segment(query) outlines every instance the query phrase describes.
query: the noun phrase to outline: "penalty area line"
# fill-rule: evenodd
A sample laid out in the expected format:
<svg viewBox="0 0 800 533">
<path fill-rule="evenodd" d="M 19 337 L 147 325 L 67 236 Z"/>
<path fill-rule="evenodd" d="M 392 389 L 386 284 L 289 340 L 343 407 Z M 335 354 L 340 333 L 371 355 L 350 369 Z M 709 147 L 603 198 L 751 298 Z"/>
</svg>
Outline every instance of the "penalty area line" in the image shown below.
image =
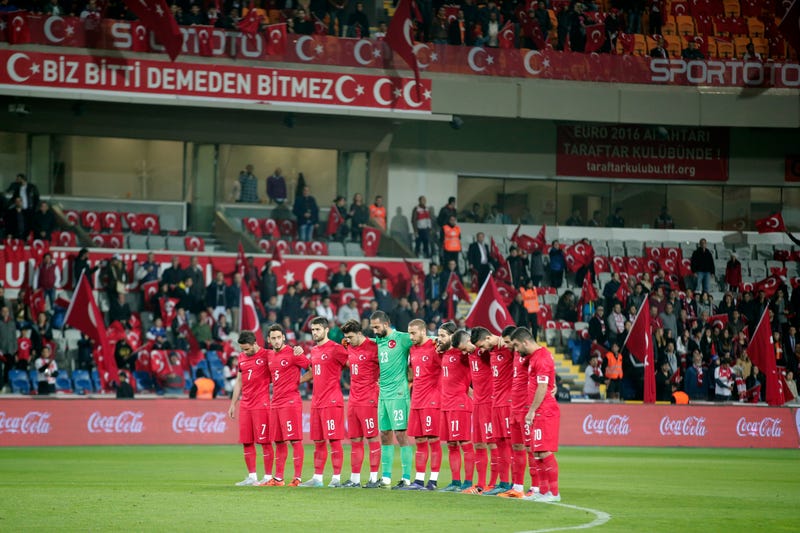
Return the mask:
<svg viewBox="0 0 800 533">
<path fill-rule="evenodd" d="M 547 504 L 586 512 L 595 515 L 595 519 L 587 523 L 574 526 L 570 526 L 549 528 L 532 530 L 519 532 L 520 533 L 542 533 L 560 531 L 576 530 L 587 529 L 603 525 L 611 519 L 611 514 L 599 510 L 583 507 L 562 503 L 552 502 Z"/>
</svg>

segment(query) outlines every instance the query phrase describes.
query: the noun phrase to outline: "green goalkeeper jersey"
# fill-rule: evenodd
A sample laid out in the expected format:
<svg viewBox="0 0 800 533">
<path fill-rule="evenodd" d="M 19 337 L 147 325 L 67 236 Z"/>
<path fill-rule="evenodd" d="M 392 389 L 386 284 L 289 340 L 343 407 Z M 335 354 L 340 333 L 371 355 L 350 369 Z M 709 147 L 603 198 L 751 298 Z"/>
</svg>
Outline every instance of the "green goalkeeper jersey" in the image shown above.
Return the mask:
<svg viewBox="0 0 800 533">
<path fill-rule="evenodd" d="M 376 337 L 378 349 L 380 372 L 379 384 L 380 388 L 380 396 L 385 399 L 390 398 L 405 397 L 409 396 L 408 381 L 408 366 L 409 350 L 412 344 L 410 336 L 406 333 L 394 330 L 387 337 Z"/>
</svg>

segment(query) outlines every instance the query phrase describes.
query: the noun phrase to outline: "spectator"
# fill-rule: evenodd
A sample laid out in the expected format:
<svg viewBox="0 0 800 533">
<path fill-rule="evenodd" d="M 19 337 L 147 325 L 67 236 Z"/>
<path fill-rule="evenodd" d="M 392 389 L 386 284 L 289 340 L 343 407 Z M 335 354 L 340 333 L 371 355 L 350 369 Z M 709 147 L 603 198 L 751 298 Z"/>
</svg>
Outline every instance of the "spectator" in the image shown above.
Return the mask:
<svg viewBox="0 0 800 533">
<path fill-rule="evenodd" d="M 90 19 L 98 19 L 102 16 L 102 11 L 98 5 L 96 0 L 89 0 L 80 14 L 80 18 L 83 20 Z"/>
<path fill-rule="evenodd" d="M 594 210 L 591 218 L 588 223 L 589 227 L 602 227 L 601 214 L 602 213 L 598 210 Z"/>
<path fill-rule="evenodd" d="M 206 308 L 213 317 L 218 320 L 220 315 L 224 315 L 228 307 L 227 302 L 227 286 L 224 280 L 224 274 L 218 271 L 215 276 L 215 279 L 210 283 L 206 289 L 205 300 L 205 304 Z"/>
<path fill-rule="evenodd" d="M 51 240 L 52 232 L 57 228 L 54 214 L 50 208 L 49 204 L 45 201 L 41 201 L 39 205 L 39 209 L 33 214 L 32 225 L 35 239 L 39 239 L 48 242 Z"/>
<path fill-rule="evenodd" d="M 511 318 L 517 326 L 526 327 L 528 323 L 528 315 L 523 297 L 521 293 L 516 293 L 513 300 L 509 305 L 508 308 Z"/>
<path fill-rule="evenodd" d="M 612 341 L 610 351 L 605 354 L 604 367 L 604 373 L 606 380 L 606 395 L 608 399 L 620 399 L 622 390 L 623 372 L 623 359 L 619 349 L 619 344 Z"/>
<path fill-rule="evenodd" d="M 654 222 L 654 227 L 658 229 L 674 229 L 675 225 L 673 219 L 669 213 L 666 206 L 662 206 L 661 210 L 658 216 Z"/>
<path fill-rule="evenodd" d="M 8 379 L 8 373 L 12 366 L 14 354 L 17 352 L 17 332 L 16 323 L 12 316 L 9 306 L 6 304 L 0 307 L 0 355 L 0 385 L 0 389 Z"/>
<path fill-rule="evenodd" d="M 525 287 L 518 290 L 522 297 L 522 301 L 527 313 L 527 321 L 535 339 L 538 331 L 538 314 L 540 310 L 540 306 L 538 298 L 538 293 L 531 280 L 528 280 Z"/>
<path fill-rule="evenodd" d="M 585 225 L 583 221 L 581 216 L 580 209 L 574 209 L 571 215 L 565 222 L 565 226 L 583 226 Z"/>
<path fill-rule="evenodd" d="M 678 338 L 678 330 L 677 317 L 674 312 L 673 303 L 667 302 L 664 307 L 664 311 L 658 314 L 664 329 L 672 333 L 672 338 Z"/>
<path fill-rule="evenodd" d="M 388 31 L 388 26 L 386 22 L 381 21 L 378 26 L 378 30 L 373 34 L 373 38 L 376 39 L 384 39 L 386 35 L 387 29 Z"/>
<path fill-rule="evenodd" d="M 692 354 L 692 365 L 686 369 L 684 381 L 684 389 L 692 401 L 706 400 L 706 388 L 704 385 L 704 369 L 702 365 L 702 355 L 698 349 L 695 349 Z"/>
<path fill-rule="evenodd" d="M 603 289 L 603 295 L 606 307 L 611 308 L 614 303 L 618 301 L 616 295 L 621 285 L 620 277 L 618 272 L 613 272 L 610 280 L 606 284 Z M 618 303 L 622 304 L 625 302 L 620 302 Z"/>
<path fill-rule="evenodd" d="M 287 199 L 287 188 L 285 179 L 279 166 L 267 179 L 266 184 L 266 191 L 269 201 L 279 205 L 282 205 Z"/>
<path fill-rule="evenodd" d="M 711 281 L 714 277 L 715 268 L 713 255 L 707 248 L 707 242 L 704 238 L 699 241 L 699 247 L 693 253 L 691 257 L 691 270 L 697 277 L 696 291 L 707 293 L 711 290 Z"/>
<path fill-rule="evenodd" d="M 201 304 L 205 298 L 205 275 L 203 269 L 200 265 L 198 256 L 192 256 L 190 259 L 190 264 L 183 272 L 184 279 L 190 278 L 192 281 L 191 289 L 190 290 L 192 299 L 196 306 Z M 253 259 L 251 256 L 249 260 L 251 264 Z"/>
<path fill-rule="evenodd" d="M 566 267 L 566 260 L 562 249 L 558 241 L 554 240 L 549 251 L 549 271 L 550 285 L 556 288 L 560 288 L 563 283 L 564 272 Z"/>
<path fill-rule="evenodd" d="M 542 250 L 536 249 L 530 254 L 530 276 L 534 286 L 539 287 L 545 275 L 545 270 Z"/>
<path fill-rule="evenodd" d="M 206 310 L 200 311 L 198 319 L 191 328 L 192 333 L 197 341 L 203 349 L 209 349 L 210 345 L 213 340 L 213 336 L 210 318 Z"/>
<path fill-rule="evenodd" d="M 682 59 L 688 61 L 705 59 L 705 58 L 702 52 L 698 47 L 698 37 L 689 40 L 687 44 L 687 48 L 683 49 L 681 55 Z"/>
<path fill-rule="evenodd" d="M 332 275 L 329 284 L 334 291 L 340 291 L 344 289 L 352 289 L 352 276 L 347 272 L 347 263 L 340 263 L 338 271 Z"/>
<path fill-rule="evenodd" d="M 714 378 L 715 388 L 714 392 L 716 401 L 723 402 L 730 401 L 732 396 L 732 392 L 734 385 L 734 380 L 731 368 L 730 367 L 730 359 L 727 357 L 723 357 L 721 361 L 721 365 L 714 370 Z M 753 366 L 753 371 L 757 372 L 757 367 Z"/>
<path fill-rule="evenodd" d="M 498 205 L 492 205 L 490 209 L 490 215 L 486 217 L 485 221 L 483 221 L 487 224 L 510 224 L 510 219 L 502 212 L 502 208 Z"/>
<path fill-rule="evenodd" d="M 109 309 L 108 320 L 110 324 L 117 321 L 123 324 L 130 320 L 132 313 L 129 305 L 126 301 L 126 297 L 125 293 L 117 293 L 115 298 L 109 298 Z"/>
<path fill-rule="evenodd" d="M 351 239 L 356 242 L 360 241 L 363 228 L 368 225 L 369 219 L 369 210 L 363 201 L 363 197 L 359 192 L 353 195 L 353 201 L 350 206 L 348 215 L 349 215 L 351 222 Z"/>
<path fill-rule="evenodd" d="M 393 311 L 396 304 L 396 302 L 392 295 L 387 288 L 387 281 L 383 278 L 379 283 L 378 287 L 375 288 L 375 299 L 378 304 L 378 309 L 389 314 Z"/>
<path fill-rule="evenodd" d="M 568 18 L 568 29 L 569 33 L 570 47 L 573 52 L 584 52 L 586 43 L 586 30 L 587 20 L 583 13 L 585 7 L 579 2 L 574 4 L 571 12 Z"/>
<path fill-rule="evenodd" d="M 669 368 L 669 363 L 665 360 L 659 365 L 659 369 L 656 375 L 656 400 L 664 402 L 670 401 L 672 393 L 672 386 L 670 380 L 671 375 Z"/>
<path fill-rule="evenodd" d="M 587 398 L 597 400 L 601 399 L 600 385 L 605 383 L 599 359 L 596 357 L 591 357 L 585 371 L 585 379 L 583 389 L 583 393 Z"/>
<path fill-rule="evenodd" d="M 10 196 L 12 204 L 16 198 L 20 198 L 22 202 L 22 208 L 27 218 L 29 224 L 34 211 L 39 204 L 40 198 L 38 188 L 33 184 L 28 182 L 27 176 L 22 173 L 16 174 L 16 180 L 8 187 L 7 192 Z"/>
<path fill-rule="evenodd" d="M 134 399 L 134 392 L 133 388 L 131 384 L 128 380 L 128 373 L 125 371 L 120 371 L 118 374 L 118 380 L 116 392 L 116 399 Z"/>
<path fill-rule="evenodd" d="M 198 368 L 195 375 L 195 379 L 189 393 L 189 398 L 193 399 L 210 400 L 216 398 L 219 392 L 219 387 L 214 381 L 206 376 L 202 368 Z"/>
<path fill-rule="evenodd" d="M 224 388 L 226 395 L 230 396 L 232 394 L 233 388 L 237 378 L 238 372 L 238 356 L 231 356 L 223 368 Z"/>
<path fill-rule="evenodd" d="M 355 3 L 355 9 L 349 16 L 347 21 L 348 33 L 348 37 L 361 38 L 369 38 L 370 33 L 369 30 L 369 21 L 367 15 L 364 11 L 364 3 L 360 1 Z"/>
<path fill-rule="evenodd" d="M 439 270 L 439 266 L 435 263 L 430 263 L 429 271 L 424 280 L 424 285 L 425 299 L 428 301 L 432 301 L 441 299 L 444 292 L 443 287 L 447 282 L 447 280 L 442 281 L 441 274 Z"/>
<path fill-rule="evenodd" d="M 448 27 L 448 44 L 458 46 L 465 44 L 468 40 L 469 32 L 469 25 L 466 20 L 463 9 L 459 9 L 456 17 L 449 22 Z"/>
<path fill-rule="evenodd" d="M 314 230 L 318 227 L 319 221 L 319 210 L 316 200 L 310 193 L 310 187 L 306 185 L 302 190 L 302 194 L 295 199 L 293 213 L 297 219 L 298 227 L 299 239 L 303 241 L 312 241 Z"/>
<path fill-rule="evenodd" d="M 141 264 L 136 271 L 136 279 L 139 285 L 142 285 L 159 279 L 159 266 L 155 259 L 153 252 L 149 252 L 145 261 L 141 263 Z"/>
<path fill-rule="evenodd" d="M 727 285 L 729 290 L 737 294 L 742 283 L 742 266 L 735 252 L 731 252 L 729 260 L 726 265 L 725 278 L 725 282 Z"/>
<path fill-rule="evenodd" d="M 618 342 L 621 346 L 625 331 L 625 326 L 626 318 L 622 312 L 620 303 L 615 302 L 609 315 L 606 321 L 608 327 L 607 332 L 607 337 L 609 342 Z"/>
<path fill-rule="evenodd" d="M 105 288 L 110 300 L 114 300 L 120 293 L 124 294 L 127 292 L 126 285 L 128 281 L 127 272 L 120 254 L 114 254 L 111 259 L 106 265 L 104 269 L 103 276 L 105 284 Z"/>
<path fill-rule="evenodd" d="M 448 198 L 448 203 L 441 208 L 438 213 L 436 221 L 439 228 L 443 228 L 449 221 L 451 217 L 457 217 L 457 211 L 455 203 L 456 202 L 456 198 L 452 196 Z"/>
<path fill-rule="evenodd" d="M 282 321 L 288 319 L 293 329 L 300 321 L 303 314 L 302 307 L 302 301 L 300 297 L 297 293 L 296 285 L 289 284 L 283 298 L 282 297 L 280 316 L 282 317 Z"/>
<path fill-rule="evenodd" d="M 38 393 L 41 396 L 55 393 L 56 378 L 58 375 L 58 368 L 55 360 L 52 356 L 50 346 L 45 344 L 41 350 L 39 357 L 34 361 L 34 367 L 37 373 Z"/>
<path fill-rule="evenodd" d="M 360 314 L 358 308 L 358 303 L 357 298 L 353 297 L 345 305 L 341 305 L 336 315 L 336 323 L 341 326 L 349 320 L 354 320 L 360 323 Z"/>
<path fill-rule="evenodd" d="M 5 232 L 6 236 L 22 240 L 26 240 L 28 235 L 31 231 L 30 218 L 23 207 L 23 201 L 21 197 L 17 197 L 12 200 L 12 204 L 9 209 L 5 212 Z"/>
<path fill-rule="evenodd" d="M 292 25 L 295 34 L 304 35 L 312 35 L 314 32 L 314 23 L 307 18 L 305 10 L 301 7 L 295 10 L 295 14 Z"/>
<path fill-rule="evenodd" d="M 651 0 L 649 3 L 649 12 L 648 35 L 661 35 L 662 25 L 661 0 Z"/>
<path fill-rule="evenodd" d="M 386 231 L 387 225 L 387 220 L 386 209 L 383 203 L 383 198 L 380 194 L 375 197 L 375 202 L 369 208 L 369 217 L 372 222 L 383 231 Z"/>
<path fill-rule="evenodd" d="M 462 249 L 461 242 L 461 229 L 457 224 L 455 215 L 451 215 L 447 223 L 442 227 L 443 241 L 443 262 L 456 261 Z"/>
<path fill-rule="evenodd" d="M 754 61 L 762 61 L 762 57 L 761 54 L 755 51 L 753 42 L 749 42 L 746 46 L 746 50 L 742 57 L 743 62 Z"/>
<path fill-rule="evenodd" d="M 430 212 L 426 205 L 426 197 L 421 195 L 418 199 L 418 204 L 412 211 L 412 226 L 415 237 L 415 254 L 419 257 L 421 250 L 424 254 L 423 258 L 431 258 L 431 238 L 432 220 Z"/>
<path fill-rule="evenodd" d="M 50 307 L 52 308 L 55 298 L 56 288 L 61 285 L 61 273 L 59 268 L 52 259 L 52 255 L 48 252 L 43 255 L 41 264 L 35 269 L 33 289 L 42 289 L 48 301 Z"/>
<path fill-rule="evenodd" d="M 474 223 L 481 223 L 484 219 L 480 211 L 480 205 L 478 202 L 474 202 L 470 210 L 464 213 L 463 218 L 465 222 Z M 455 201 L 455 198 L 451 197 L 451 200 Z"/>
<path fill-rule="evenodd" d="M 44 8 L 43 11 L 46 15 L 59 16 L 63 16 L 67 14 L 63 8 L 59 4 L 59 0 L 50 0 Z"/>
<path fill-rule="evenodd" d="M 598 305 L 596 308 L 595 313 L 589 321 L 589 335 L 591 340 L 605 346 L 608 340 L 607 323 L 603 306 Z"/>
<path fill-rule="evenodd" d="M 520 254 L 519 249 L 515 246 L 511 246 L 509 249 L 509 254 L 507 260 L 513 285 L 515 288 L 519 288 L 526 284 L 528 280 L 527 267 L 527 258 L 523 255 Z"/>
<path fill-rule="evenodd" d="M 258 203 L 259 201 L 257 190 L 257 177 L 253 174 L 254 168 L 252 164 L 247 164 L 244 171 L 241 171 L 238 178 L 239 188 L 239 196 L 237 201 L 241 203 Z"/>
<path fill-rule="evenodd" d="M 623 27 L 622 19 L 619 16 L 619 10 L 616 8 L 612 8 L 609 13 L 604 22 L 605 26 L 605 32 L 606 40 L 600 50 L 601 52 L 608 53 L 616 53 L 617 41 L 619 34 Z"/>
<path fill-rule="evenodd" d="M 207 25 L 209 22 L 205 14 L 201 10 L 200 6 L 197 4 L 192 4 L 189 13 L 185 14 L 182 18 L 181 25 L 187 26 L 200 25 Z"/>
<path fill-rule="evenodd" d="M 625 226 L 625 222 L 622 216 L 622 207 L 616 207 L 612 216 L 610 214 L 607 224 L 608 227 L 616 227 L 620 228 Z"/>
<path fill-rule="evenodd" d="M 271 261 L 267 261 L 262 268 L 259 283 L 259 293 L 262 302 L 266 303 L 278 296 L 278 282 L 277 277 L 273 270 L 273 266 Z"/>
<path fill-rule="evenodd" d="M 338 226 L 335 227 L 335 231 L 327 236 L 336 241 L 343 242 L 350 232 L 350 229 L 347 223 L 349 217 L 349 213 L 345 204 L 345 198 L 341 195 L 337 195 L 330 208 L 331 212 L 335 209 L 338 213 Z M 334 221 L 329 218 L 329 223 Z M 334 216 L 329 213 L 329 217 Z M 331 230 L 326 230 L 326 235 L 329 231 Z"/>
<path fill-rule="evenodd" d="M 430 33 L 430 40 L 435 44 L 448 44 L 449 33 L 448 28 L 449 27 L 447 18 L 444 7 L 440 7 L 437 12 L 436 17 L 431 26 Z"/>
<path fill-rule="evenodd" d="M 238 272 L 236 272 L 233 277 L 232 284 L 226 287 L 225 299 L 228 311 L 231 313 L 231 320 L 234 325 L 239 325 L 239 317 L 241 298 L 241 291 L 242 275 Z"/>
<path fill-rule="evenodd" d="M 492 264 L 490 258 L 488 249 L 484 241 L 485 237 L 483 232 L 476 233 L 476 240 L 469 245 L 467 256 L 468 262 L 472 268 L 476 270 L 478 274 L 478 285 L 481 286 L 490 272 Z"/>
<path fill-rule="evenodd" d="M 410 304 L 407 297 L 403 296 L 399 300 L 391 314 L 391 323 L 397 331 L 408 331 L 408 325 L 413 318 L 413 315 Z"/>
<path fill-rule="evenodd" d="M 174 291 L 183 279 L 183 270 L 180 265 L 180 259 L 176 256 L 171 257 L 171 266 L 164 270 L 161 276 L 161 284 L 167 286 L 170 291 Z"/>
<path fill-rule="evenodd" d="M 167 332 L 164 326 L 163 319 L 159 316 L 154 318 L 153 324 L 149 329 L 146 334 L 147 339 L 154 342 L 154 349 L 163 349 L 168 346 Z"/>
</svg>

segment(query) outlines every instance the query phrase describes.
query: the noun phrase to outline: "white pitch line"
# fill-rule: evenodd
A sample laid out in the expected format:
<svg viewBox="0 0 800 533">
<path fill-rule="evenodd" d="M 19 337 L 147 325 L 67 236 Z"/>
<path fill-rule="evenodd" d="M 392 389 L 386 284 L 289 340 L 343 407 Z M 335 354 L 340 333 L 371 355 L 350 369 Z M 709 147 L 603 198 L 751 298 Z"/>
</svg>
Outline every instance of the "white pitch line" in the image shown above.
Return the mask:
<svg viewBox="0 0 800 533">
<path fill-rule="evenodd" d="M 575 526 L 568 526 L 533 530 L 518 532 L 519 533 L 542 533 L 558 531 L 576 530 L 587 529 L 603 525 L 611 519 L 611 515 L 608 513 L 594 509 L 556 502 L 551 502 L 547 505 L 553 505 L 587 512 L 595 515 L 596 518 L 591 522 Z"/>
</svg>

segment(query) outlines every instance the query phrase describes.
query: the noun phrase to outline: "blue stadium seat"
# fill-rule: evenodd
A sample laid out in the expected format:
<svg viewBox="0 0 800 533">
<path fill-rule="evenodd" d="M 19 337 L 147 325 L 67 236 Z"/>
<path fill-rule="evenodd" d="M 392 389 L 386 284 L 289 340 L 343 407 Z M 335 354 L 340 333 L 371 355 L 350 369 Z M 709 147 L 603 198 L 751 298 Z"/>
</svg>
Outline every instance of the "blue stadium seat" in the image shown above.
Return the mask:
<svg viewBox="0 0 800 533">
<path fill-rule="evenodd" d="M 194 378 L 191 376 L 189 371 L 185 371 L 184 374 L 185 381 L 184 392 L 188 393 L 193 385 Z M 192 373 L 193 374 L 194 373 L 194 369 Z"/>
<path fill-rule="evenodd" d="M 91 394 L 94 390 L 89 372 L 85 370 L 75 370 L 72 374 L 75 394 Z"/>
<path fill-rule="evenodd" d="M 99 391 L 101 390 L 101 387 L 99 375 L 97 369 L 92 369 L 91 374 L 92 382 L 94 386 L 94 390 Z"/>
<path fill-rule="evenodd" d="M 225 381 L 222 366 L 218 367 L 212 367 L 212 373 L 211 377 L 219 389 L 220 393 L 224 392 L 224 387 Z"/>
<path fill-rule="evenodd" d="M 214 351 L 210 350 L 206 352 L 206 358 L 210 364 L 214 365 L 216 361 L 217 362 L 221 363 L 221 361 L 216 351 Z"/>
<path fill-rule="evenodd" d="M 207 361 L 204 360 L 199 362 L 199 364 L 191 367 L 191 376 L 192 382 L 196 377 L 196 373 L 197 369 L 202 369 L 207 378 L 212 374 Z"/>
<path fill-rule="evenodd" d="M 135 377 L 137 391 L 141 392 L 154 390 L 154 385 L 151 374 L 149 372 L 141 371 L 134 371 L 134 379 Z"/>
<path fill-rule="evenodd" d="M 14 369 L 9 371 L 9 381 L 16 380 L 28 380 L 28 373 L 23 370 L 18 370 Z"/>
<path fill-rule="evenodd" d="M 16 379 L 12 379 L 11 382 L 12 392 L 18 394 L 30 394 L 31 390 L 30 383 L 27 378 L 18 378 Z"/>
<path fill-rule="evenodd" d="M 56 391 L 72 393 L 73 389 L 71 380 L 65 375 L 60 374 L 56 378 Z"/>
<path fill-rule="evenodd" d="M 224 366 L 224 365 L 221 360 L 217 359 L 213 360 L 208 361 L 210 369 L 211 369 L 212 373 L 217 369 L 221 370 Z"/>
<path fill-rule="evenodd" d="M 38 374 L 36 370 L 30 370 L 28 371 L 29 379 L 31 384 L 34 385 L 38 383 Z"/>
</svg>

